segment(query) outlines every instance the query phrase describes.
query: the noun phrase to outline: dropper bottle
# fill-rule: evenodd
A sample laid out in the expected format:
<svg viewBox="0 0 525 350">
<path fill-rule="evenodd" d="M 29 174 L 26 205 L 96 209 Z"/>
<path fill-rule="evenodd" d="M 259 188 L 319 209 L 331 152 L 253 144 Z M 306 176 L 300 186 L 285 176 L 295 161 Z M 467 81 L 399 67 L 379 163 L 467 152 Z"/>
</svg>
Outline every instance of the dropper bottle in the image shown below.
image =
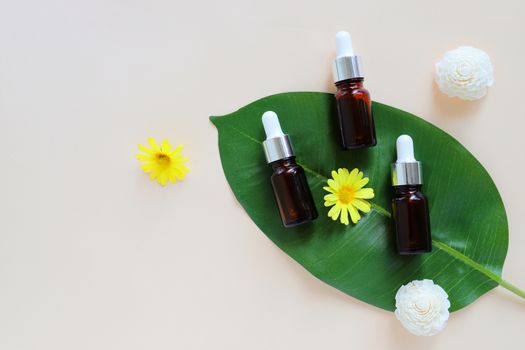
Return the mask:
<svg viewBox="0 0 525 350">
<path fill-rule="evenodd" d="M 360 56 L 356 55 L 353 50 L 351 37 L 349 33 L 344 31 L 339 31 L 336 36 L 336 48 L 337 55 L 333 63 L 333 77 L 337 88 L 336 97 L 339 127 L 341 135 L 341 140 L 343 149 L 355 149 L 371 147 L 377 145 L 375 126 L 372 111 L 371 101 L 369 92 L 363 87 L 364 75 L 362 69 Z"/>
<path fill-rule="evenodd" d="M 415 254 L 419 254 L 431 251 L 432 247 L 428 201 L 427 197 L 421 192 L 423 182 L 422 177 L 421 164 L 415 159 L 413 141 L 411 137 L 407 135 L 400 135 L 396 141 L 397 155 L 397 160 L 392 166 L 392 183 L 395 190 L 395 194 L 392 202 L 393 212 L 393 216 L 395 223 L 397 246 L 398 253 L 404 255 Z"/>
<path fill-rule="evenodd" d="M 303 168 L 296 163 L 294 154 L 289 137 L 282 131 L 277 114 L 271 111 L 263 113 L 262 120 L 266 135 L 266 139 L 263 143 L 266 159 L 273 169 L 273 173 L 271 177 L 271 182 L 275 198 L 283 224 L 287 228 L 309 222 L 315 219 L 318 215 L 310 189 Z"/>
</svg>

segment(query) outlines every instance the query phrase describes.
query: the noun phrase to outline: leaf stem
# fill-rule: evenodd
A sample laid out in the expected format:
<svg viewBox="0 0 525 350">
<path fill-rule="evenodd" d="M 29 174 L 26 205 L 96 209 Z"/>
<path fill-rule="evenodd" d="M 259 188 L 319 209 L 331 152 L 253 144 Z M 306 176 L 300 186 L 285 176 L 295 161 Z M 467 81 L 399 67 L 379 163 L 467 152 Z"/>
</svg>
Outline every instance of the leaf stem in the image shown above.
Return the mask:
<svg viewBox="0 0 525 350">
<path fill-rule="evenodd" d="M 379 213 L 389 218 L 391 218 L 391 213 L 382 207 L 378 205 L 373 202 L 371 202 L 371 207 Z"/>
<path fill-rule="evenodd" d="M 525 292 L 504 279 L 500 276 L 482 265 L 476 262 L 467 256 L 463 254 L 457 250 L 435 239 L 432 240 L 434 246 L 446 252 L 455 258 L 463 262 L 467 265 L 478 271 L 497 283 L 502 287 L 508 290 L 524 299 L 525 299 Z"/>
</svg>

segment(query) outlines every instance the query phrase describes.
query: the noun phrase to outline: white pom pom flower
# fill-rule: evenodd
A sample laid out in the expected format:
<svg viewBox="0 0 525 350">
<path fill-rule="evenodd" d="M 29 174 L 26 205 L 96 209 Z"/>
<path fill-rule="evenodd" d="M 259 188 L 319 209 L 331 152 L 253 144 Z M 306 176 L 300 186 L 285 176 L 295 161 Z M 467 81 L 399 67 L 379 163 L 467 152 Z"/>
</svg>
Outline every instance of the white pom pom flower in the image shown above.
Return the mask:
<svg viewBox="0 0 525 350">
<path fill-rule="evenodd" d="M 488 54 L 481 50 L 473 47 L 463 46 L 451 51 L 447 52 L 441 61 L 437 62 L 435 66 L 435 81 L 442 92 L 451 97 L 457 97 L 466 100 L 475 100 L 481 98 L 486 94 L 488 89 L 493 83 L 493 68 Z"/>
<path fill-rule="evenodd" d="M 449 310 L 450 304 L 447 293 L 438 285 L 431 280 L 426 279 L 424 280 L 416 280 L 400 287 L 395 297 L 396 301 L 396 307 L 395 314 L 397 318 L 407 330 L 416 335 L 421 336 L 430 336 L 438 333 L 443 330 L 449 317 Z"/>
</svg>

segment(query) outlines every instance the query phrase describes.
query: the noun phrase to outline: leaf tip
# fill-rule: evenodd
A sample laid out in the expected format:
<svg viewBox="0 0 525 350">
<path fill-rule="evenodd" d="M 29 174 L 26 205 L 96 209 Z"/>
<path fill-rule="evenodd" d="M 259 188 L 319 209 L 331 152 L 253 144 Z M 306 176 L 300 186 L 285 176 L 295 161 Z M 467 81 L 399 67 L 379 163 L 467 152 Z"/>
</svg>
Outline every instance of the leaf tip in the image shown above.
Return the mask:
<svg viewBox="0 0 525 350">
<path fill-rule="evenodd" d="M 220 120 L 220 116 L 210 116 L 209 119 L 212 124 L 216 126 L 217 126 L 217 122 L 219 118 Z"/>
</svg>

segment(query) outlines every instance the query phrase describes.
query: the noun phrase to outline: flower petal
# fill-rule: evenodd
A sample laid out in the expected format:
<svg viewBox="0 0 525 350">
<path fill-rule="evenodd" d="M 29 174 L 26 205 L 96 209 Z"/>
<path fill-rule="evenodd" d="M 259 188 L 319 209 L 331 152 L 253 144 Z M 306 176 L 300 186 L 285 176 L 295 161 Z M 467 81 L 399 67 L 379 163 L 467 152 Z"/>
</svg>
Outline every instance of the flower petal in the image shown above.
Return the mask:
<svg viewBox="0 0 525 350">
<path fill-rule="evenodd" d="M 323 187 L 323 189 L 331 193 L 335 193 L 335 190 L 328 186 L 324 186 L 326 187 Z"/>
<path fill-rule="evenodd" d="M 341 211 L 341 206 L 337 205 L 335 205 L 329 210 L 328 215 L 330 217 L 335 221 L 338 218 Z"/>
<path fill-rule="evenodd" d="M 374 198 L 374 192 L 372 188 L 362 188 L 355 193 L 354 197 L 360 199 L 370 199 Z"/>
<path fill-rule="evenodd" d="M 177 180 L 177 178 L 174 172 L 173 171 L 168 174 L 168 178 L 171 183 L 175 183 Z"/>
<path fill-rule="evenodd" d="M 338 172 L 337 172 L 334 170 L 332 170 L 331 173 L 332 178 L 336 181 L 340 180 L 339 179 L 339 175 Z"/>
<path fill-rule="evenodd" d="M 359 213 L 356 208 L 352 205 L 349 205 L 348 208 L 348 210 L 350 214 L 352 222 L 355 224 L 359 221 L 361 217 Z"/>
<path fill-rule="evenodd" d="M 328 194 L 324 196 L 324 200 L 327 201 L 336 201 L 338 199 L 337 195 L 333 194 Z"/>
<path fill-rule="evenodd" d="M 154 163 L 145 163 L 140 166 L 143 171 L 147 173 L 152 171 L 155 167 Z"/>
<path fill-rule="evenodd" d="M 360 180 L 356 181 L 353 186 L 354 189 L 357 190 L 361 189 L 363 187 L 369 182 L 369 178 L 367 177 L 365 177 Z"/>
<path fill-rule="evenodd" d="M 341 223 L 347 225 L 349 224 L 348 215 L 348 211 L 346 207 L 341 210 Z M 350 207 L 349 205 L 348 207 Z"/>
<path fill-rule="evenodd" d="M 342 185 L 347 184 L 350 176 L 350 174 L 346 168 L 341 168 L 339 169 L 340 179 L 339 184 Z"/>
<path fill-rule="evenodd" d="M 186 165 L 182 164 L 177 164 L 175 163 L 172 167 L 172 168 L 180 171 L 184 173 L 184 174 L 188 172 L 189 172 L 189 168 Z"/>
<path fill-rule="evenodd" d="M 171 155 L 172 156 L 174 156 L 181 152 L 183 149 L 183 145 L 181 144 L 179 145 L 175 148 L 172 150 Z"/>
<path fill-rule="evenodd" d="M 354 168 L 350 173 L 346 183 L 349 185 L 352 185 L 356 180 L 359 173 L 359 170 L 356 168 Z"/>
<path fill-rule="evenodd" d="M 151 161 L 153 160 L 153 156 L 150 155 L 138 154 L 137 153 L 136 157 L 138 160 L 143 161 Z"/>
<path fill-rule="evenodd" d="M 178 167 L 173 169 L 173 172 L 177 178 L 177 179 L 182 180 L 185 178 L 185 174 L 186 172 Z"/>
<path fill-rule="evenodd" d="M 167 153 L 169 156 L 172 151 L 171 148 L 172 148 L 171 145 L 167 139 L 164 139 L 161 146 L 161 151 Z"/>
<path fill-rule="evenodd" d="M 340 186 L 339 187 L 339 183 L 338 183 L 332 179 L 328 179 L 327 182 L 329 186 L 330 187 L 334 189 L 336 191 L 338 191 Z"/>
<path fill-rule="evenodd" d="M 153 180 L 158 178 L 160 174 L 160 171 L 158 169 L 154 169 L 150 174 L 150 179 L 152 179 Z"/>
<path fill-rule="evenodd" d="M 160 152 L 160 149 L 158 145 L 153 138 L 148 138 L 148 142 L 153 150 L 153 151 L 158 152 Z"/>
<path fill-rule="evenodd" d="M 155 153 L 154 150 L 152 150 L 141 144 L 138 144 L 138 148 L 143 152 L 151 155 Z"/>
<path fill-rule="evenodd" d="M 168 177 L 168 173 L 165 171 L 162 171 L 157 179 L 158 183 L 164 186 L 167 184 Z"/>
<path fill-rule="evenodd" d="M 370 211 L 371 205 L 368 201 L 362 200 L 357 198 L 352 201 L 352 205 L 353 205 L 359 210 L 365 213 L 367 213 Z"/>
</svg>

